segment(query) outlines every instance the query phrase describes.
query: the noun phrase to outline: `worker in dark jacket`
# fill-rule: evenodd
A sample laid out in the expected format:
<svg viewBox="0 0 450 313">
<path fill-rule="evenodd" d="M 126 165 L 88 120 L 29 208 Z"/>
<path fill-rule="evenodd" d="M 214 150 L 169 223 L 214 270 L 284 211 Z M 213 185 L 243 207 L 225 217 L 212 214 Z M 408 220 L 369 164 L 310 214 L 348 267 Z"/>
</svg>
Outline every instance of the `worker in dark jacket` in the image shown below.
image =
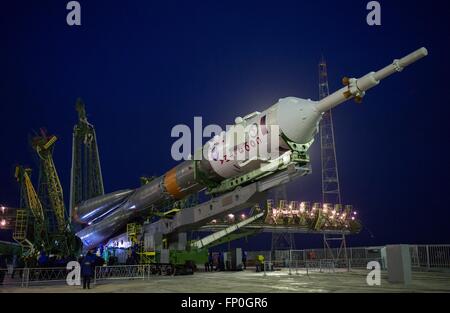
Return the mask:
<svg viewBox="0 0 450 313">
<path fill-rule="evenodd" d="M 209 270 L 212 272 L 214 268 L 214 262 L 213 253 L 211 252 L 209 252 L 208 259 Z"/>
<path fill-rule="evenodd" d="M 49 258 L 46 253 L 45 250 L 41 250 L 38 259 L 38 263 L 39 267 L 47 267 L 49 262 Z"/>
<path fill-rule="evenodd" d="M 248 252 L 244 251 L 242 253 L 242 259 L 243 269 L 246 270 L 247 260 L 247 253 Z"/>
<path fill-rule="evenodd" d="M 0 254 L 0 285 L 3 285 L 3 283 L 7 270 L 7 268 L 6 257 Z"/>
<path fill-rule="evenodd" d="M 92 275 L 93 277 L 95 262 L 95 255 L 93 255 L 90 250 L 82 260 L 81 265 L 81 274 L 83 282 L 83 289 L 90 289 L 90 282 Z"/>
</svg>

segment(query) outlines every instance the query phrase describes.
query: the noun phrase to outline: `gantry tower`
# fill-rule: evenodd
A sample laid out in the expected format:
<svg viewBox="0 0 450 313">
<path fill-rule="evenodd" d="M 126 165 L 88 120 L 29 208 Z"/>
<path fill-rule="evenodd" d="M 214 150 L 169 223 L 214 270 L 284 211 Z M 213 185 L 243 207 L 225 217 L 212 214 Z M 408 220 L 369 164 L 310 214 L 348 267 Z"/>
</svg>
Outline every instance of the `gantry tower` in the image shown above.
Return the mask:
<svg viewBox="0 0 450 313">
<path fill-rule="evenodd" d="M 70 197 L 70 213 L 76 205 L 85 200 L 104 194 L 104 188 L 98 149 L 97 142 L 96 133 L 93 125 L 88 122 L 84 104 L 82 100 L 78 98 L 76 105 L 76 109 L 78 113 L 78 123 L 74 126 L 73 135 L 72 158 Z"/>
</svg>

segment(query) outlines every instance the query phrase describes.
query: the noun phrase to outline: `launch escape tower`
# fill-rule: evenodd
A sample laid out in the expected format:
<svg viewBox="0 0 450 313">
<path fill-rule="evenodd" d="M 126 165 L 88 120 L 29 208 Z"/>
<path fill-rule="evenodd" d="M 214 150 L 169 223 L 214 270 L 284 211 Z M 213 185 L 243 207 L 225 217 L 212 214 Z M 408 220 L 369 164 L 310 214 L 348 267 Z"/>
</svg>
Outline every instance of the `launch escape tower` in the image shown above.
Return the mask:
<svg viewBox="0 0 450 313">
<path fill-rule="evenodd" d="M 332 111 L 331 109 L 324 113 L 320 125 L 321 158 L 322 174 L 322 200 L 323 204 L 341 204 L 341 197 L 338 170 L 336 154 L 333 119 L 332 116 Z M 323 234 L 324 251 L 329 252 L 331 259 L 340 258 L 342 250 L 344 259 L 347 259 L 345 234 L 337 235 L 329 235 L 325 233 Z M 322 57 L 319 66 L 319 101 L 330 95 L 329 90 L 327 64 L 323 56 Z M 340 245 L 335 256 L 332 252 L 332 242 L 336 242 Z"/>
<path fill-rule="evenodd" d="M 88 122 L 84 104 L 82 100 L 78 98 L 76 105 L 76 109 L 78 113 L 78 124 L 74 125 L 73 135 L 72 158 L 70 197 L 70 214 L 72 214 L 72 210 L 76 205 L 85 200 L 93 198 L 100 195 L 104 195 L 104 188 L 96 136 L 94 126 Z M 71 220 L 72 223 L 72 215 Z"/>
</svg>

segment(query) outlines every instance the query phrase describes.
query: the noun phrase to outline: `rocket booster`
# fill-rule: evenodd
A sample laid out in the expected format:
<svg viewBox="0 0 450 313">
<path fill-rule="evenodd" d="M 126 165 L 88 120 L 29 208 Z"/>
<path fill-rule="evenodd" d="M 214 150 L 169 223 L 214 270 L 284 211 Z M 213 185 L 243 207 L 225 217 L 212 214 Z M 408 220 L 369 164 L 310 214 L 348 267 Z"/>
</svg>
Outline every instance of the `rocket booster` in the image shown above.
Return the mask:
<svg viewBox="0 0 450 313">
<path fill-rule="evenodd" d="M 281 99 L 275 104 L 262 112 L 256 112 L 242 118 L 236 118 L 234 129 L 244 125 L 245 134 L 238 136 L 243 138 L 238 145 L 230 145 L 227 138 L 237 131 L 232 128 L 210 140 L 202 149 L 204 157 L 185 161 L 149 183 L 137 189 L 120 191 L 85 201 L 76 206 L 72 214 L 77 222 L 88 225 L 76 234 L 82 241 L 85 248 L 89 249 L 104 243 L 123 229 L 129 220 L 147 211 L 155 210 L 169 200 L 178 200 L 212 186 L 223 186 L 226 181 L 228 187 L 238 186 L 238 182 L 245 182 L 248 177 L 250 183 L 258 179 L 258 175 L 268 175 L 284 169 L 294 160 L 292 147 L 300 146 L 307 150 L 314 139 L 323 113 L 350 99 L 354 98 L 357 102 L 361 101 L 367 91 L 379 84 L 382 79 L 402 70 L 409 65 L 426 56 L 428 52 L 426 48 L 421 48 L 401 59 L 394 60 L 393 63 L 376 72 L 371 72 L 360 78 L 343 78 L 344 87 L 320 101 L 314 101 L 291 97 Z M 271 153 L 262 157 L 250 157 L 252 147 L 267 144 L 273 132 L 270 126 L 277 126 L 278 146 L 268 150 L 277 150 L 279 153 L 272 157 Z M 263 174 L 256 171 L 261 168 L 265 168 Z M 239 158 L 240 154 L 244 155 L 246 159 Z M 257 173 L 252 176 L 248 173 Z M 219 188 L 215 190 L 228 190 Z"/>
</svg>

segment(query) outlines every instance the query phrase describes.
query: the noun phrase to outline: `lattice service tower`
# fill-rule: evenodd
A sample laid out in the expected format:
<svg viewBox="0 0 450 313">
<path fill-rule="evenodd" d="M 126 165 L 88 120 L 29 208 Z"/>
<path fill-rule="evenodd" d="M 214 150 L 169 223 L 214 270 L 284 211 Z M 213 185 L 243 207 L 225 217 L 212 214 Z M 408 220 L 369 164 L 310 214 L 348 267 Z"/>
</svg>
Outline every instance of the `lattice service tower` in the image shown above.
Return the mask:
<svg viewBox="0 0 450 313">
<path fill-rule="evenodd" d="M 320 125 L 321 153 L 322 177 L 322 203 L 341 204 L 341 199 L 339 179 L 335 145 L 334 130 L 332 115 L 331 109 L 323 115 Z M 319 64 L 319 96 L 321 100 L 329 95 L 329 90 L 327 68 L 326 62 L 323 56 Z"/>
<path fill-rule="evenodd" d="M 73 136 L 72 159 L 70 197 L 70 216 L 74 207 L 82 201 L 104 194 L 104 188 L 96 136 L 94 126 L 87 121 L 87 117 L 85 109 L 85 105 L 81 99 L 77 99 L 76 108 L 78 115 L 78 123 L 74 127 Z M 72 215 L 71 220 L 72 223 Z"/>
</svg>

